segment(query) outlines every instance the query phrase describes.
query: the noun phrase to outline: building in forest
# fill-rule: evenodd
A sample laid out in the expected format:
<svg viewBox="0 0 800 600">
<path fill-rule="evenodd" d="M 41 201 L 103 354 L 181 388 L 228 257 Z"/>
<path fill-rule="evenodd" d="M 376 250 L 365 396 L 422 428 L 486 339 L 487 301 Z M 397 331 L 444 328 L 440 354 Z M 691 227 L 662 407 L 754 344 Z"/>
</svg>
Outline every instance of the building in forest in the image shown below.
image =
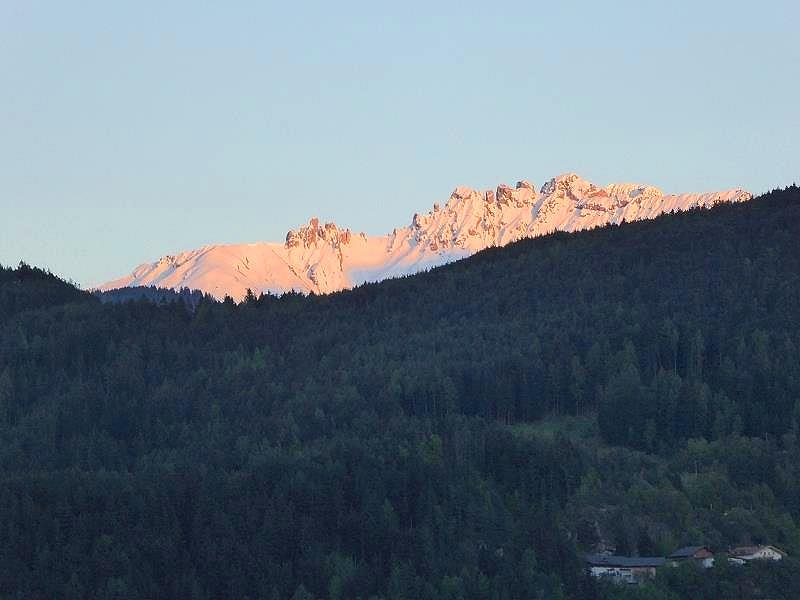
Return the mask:
<svg viewBox="0 0 800 600">
<path fill-rule="evenodd" d="M 634 584 L 655 577 L 656 569 L 663 566 L 667 560 L 662 557 L 633 557 L 609 555 L 588 555 L 586 560 L 589 572 L 592 576 L 600 578 L 607 578 L 617 583 L 623 583 Z"/>
<path fill-rule="evenodd" d="M 731 549 L 729 553 L 729 561 L 740 564 L 755 560 L 766 560 L 779 561 L 788 555 L 782 550 L 776 547 L 769 545 L 757 545 L 755 546 L 743 546 Z"/>
<path fill-rule="evenodd" d="M 667 559 L 672 566 L 677 566 L 682 563 L 691 562 L 703 568 L 711 568 L 714 564 L 714 558 L 713 554 L 708 547 L 702 546 L 687 546 L 678 549 L 668 556 Z"/>
</svg>

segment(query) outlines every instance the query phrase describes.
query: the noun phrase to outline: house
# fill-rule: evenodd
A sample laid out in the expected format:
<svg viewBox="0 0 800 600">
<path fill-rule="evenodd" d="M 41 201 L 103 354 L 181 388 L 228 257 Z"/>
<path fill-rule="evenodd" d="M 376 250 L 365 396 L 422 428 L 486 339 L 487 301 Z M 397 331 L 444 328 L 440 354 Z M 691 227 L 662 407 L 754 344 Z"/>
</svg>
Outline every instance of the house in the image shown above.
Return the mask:
<svg viewBox="0 0 800 600">
<path fill-rule="evenodd" d="M 729 560 L 734 563 L 740 564 L 754 560 L 766 560 L 779 561 L 788 555 L 785 552 L 771 545 L 759 545 L 757 546 L 744 546 L 731 549 L 729 553 Z"/>
<path fill-rule="evenodd" d="M 703 568 L 711 568 L 714 564 L 714 559 L 713 554 L 706 546 L 687 546 L 674 551 L 667 559 L 672 566 L 678 566 L 678 564 L 686 562 L 692 562 Z"/>
<path fill-rule="evenodd" d="M 608 578 L 616 583 L 625 583 L 634 584 L 655 577 L 656 569 L 666 564 L 666 559 L 662 557 L 632 557 L 609 555 L 588 555 L 586 559 L 590 575 L 600 578 Z"/>
</svg>

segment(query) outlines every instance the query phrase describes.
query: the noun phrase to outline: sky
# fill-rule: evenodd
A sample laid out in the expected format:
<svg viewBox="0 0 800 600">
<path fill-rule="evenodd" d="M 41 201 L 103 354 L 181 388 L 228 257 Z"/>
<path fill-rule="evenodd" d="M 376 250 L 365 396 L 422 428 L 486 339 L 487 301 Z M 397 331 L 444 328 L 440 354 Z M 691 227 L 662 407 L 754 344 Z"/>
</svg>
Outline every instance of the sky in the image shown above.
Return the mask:
<svg viewBox="0 0 800 600">
<path fill-rule="evenodd" d="M 644 182 L 675 193 L 744 187 L 755 194 L 800 180 L 800 1 L 761 1 L 469 2 L 203 2 L 146 2 L 0 0 L 0 265 L 16 265 L 21 259 L 87 287 L 127 274 L 138 264 L 209 243 L 276 241 L 313 216 L 371 234 L 383 234 L 447 198 L 458 184 L 485 189 L 527 178 L 537 186 L 554 176 L 571 170 L 600 185 L 618 181 Z"/>
</svg>

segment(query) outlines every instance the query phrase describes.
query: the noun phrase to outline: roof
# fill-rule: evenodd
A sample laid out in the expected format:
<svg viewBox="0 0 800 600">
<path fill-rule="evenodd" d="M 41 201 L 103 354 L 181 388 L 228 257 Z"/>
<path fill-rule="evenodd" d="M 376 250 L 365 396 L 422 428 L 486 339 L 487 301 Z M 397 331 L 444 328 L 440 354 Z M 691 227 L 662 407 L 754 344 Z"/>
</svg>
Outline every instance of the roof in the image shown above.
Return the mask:
<svg viewBox="0 0 800 600">
<path fill-rule="evenodd" d="M 586 562 L 592 566 L 619 567 L 627 568 L 644 567 L 659 567 L 664 565 L 666 561 L 664 557 L 633 557 L 609 555 L 587 555 Z"/>
<path fill-rule="evenodd" d="M 672 559 L 689 558 L 693 557 L 696 553 L 702 550 L 708 551 L 708 548 L 704 546 L 686 546 L 676 550 L 668 557 Z"/>
<path fill-rule="evenodd" d="M 770 549 L 783 556 L 786 556 L 786 553 L 778 548 L 770 545 L 757 545 L 755 546 L 743 546 L 731 549 L 729 553 L 732 556 L 750 556 L 764 549 Z"/>
</svg>

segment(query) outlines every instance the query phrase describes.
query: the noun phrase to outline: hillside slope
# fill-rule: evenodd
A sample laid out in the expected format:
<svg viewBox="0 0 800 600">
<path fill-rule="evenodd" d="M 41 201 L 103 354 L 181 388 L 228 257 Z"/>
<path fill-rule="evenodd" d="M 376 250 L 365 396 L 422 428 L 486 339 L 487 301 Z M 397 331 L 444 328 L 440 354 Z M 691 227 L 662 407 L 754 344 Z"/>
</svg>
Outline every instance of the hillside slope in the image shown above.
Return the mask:
<svg viewBox="0 0 800 600">
<path fill-rule="evenodd" d="M 489 249 L 435 270 L 327 295 L 251 298 L 239 305 L 202 298 L 193 311 L 180 301 L 161 305 L 143 300 L 103 304 L 78 293 L 38 299 L 36 279 L 0 272 L 0 293 L 32 284 L 13 313 L 0 320 L 0 477 L 3 543 L 0 547 L 0 596 L 27 598 L 222 598 L 489 600 L 495 598 L 797 598 L 800 594 L 800 274 L 800 191 L 795 187 L 748 201 L 573 234 L 561 233 Z M 622 554 L 664 555 L 683 545 L 707 544 L 717 551 L 748 543 L 771 543 L 790 553 L 782 563 L 731 569 L 664 571 L 650 587 L 617 589 L 592 581 L 583 573 L 581 554 L 607 548 Z"/>
</svg>

